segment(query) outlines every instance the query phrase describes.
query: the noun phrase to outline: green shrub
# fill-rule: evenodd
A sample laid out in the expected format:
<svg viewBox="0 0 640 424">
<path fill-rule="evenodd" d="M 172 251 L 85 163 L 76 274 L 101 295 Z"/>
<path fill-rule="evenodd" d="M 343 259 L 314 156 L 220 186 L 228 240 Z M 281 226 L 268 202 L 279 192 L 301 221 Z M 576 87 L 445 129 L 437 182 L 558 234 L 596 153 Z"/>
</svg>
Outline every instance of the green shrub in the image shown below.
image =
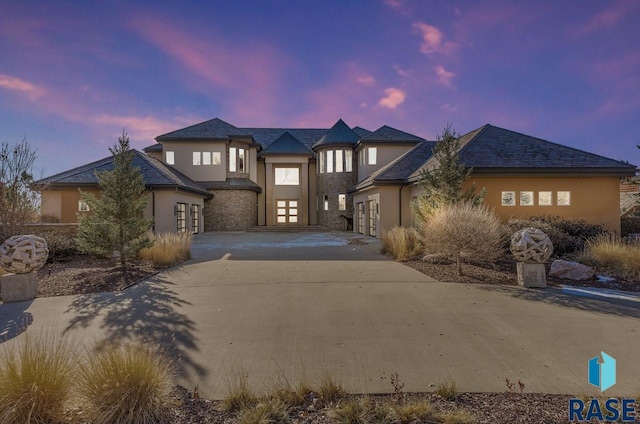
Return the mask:
<svg viewBox="0 0 640 424">
<path fill-rule="evenodd" d="M 382 233 L 382 253 L 388 253 L 395 259 L 399 261 L 406 261 L 415 258 L 421 252 L 420 238 L 416 229 L 412 227 L 394 227 L 389 230 Z"/>
<path fill-rule="evenodd" d="M 165 419 L 167 414 L 166 403 L 171 386 L 171 363 L 154 348 L 137 342 L 128 342 L 120 346 L 108 346 L 88 355 L 87 360 L 80 368 L 79 389 L 94 423 L 101 424 L 113 423 L 118 424 L 141 424 L 161 422 Z"/>
<path fill-rule="evenodd" d="M 150 233 L 149 238 L 153 243 L 151 247 L 141 249 L 139 253 L 139 258 L 150 260 L 156 264 L 162 266 L 170 266 L 184 261 L 190 259 L 191 255 L 190 251 L 193 235 L 190 231 L 183 233 L 166 233 L 156 234 Z"/>
<path fill-rule="evenodd" d="M 427 252 L 446 256 L 456 261 L 458 275 L 462 274 L 461 265 L 463 261 L 484 262 L 492 262 L 503 253 L 503 232 L 499 218 L 484 206 L 477 206 L 470 203 L 464 203 L 455 205 L 445 205 L 437 208 L 423 225 L 422 231 L 424 244 Z"/>
<path fill-rule="evenodd" d="M 607 234 L 603 234 L 588 241 L 584 253 L 586 259 L 608 268 L 617 276 L 629 279 L 636 279 L 640 278 L 640 244 L 632 244 L 623 242 L 620 238 L 614 235 Z"/>
<path fill-rule="evenodd" d="M 74 381 L 73 376 L 75 359 L 66 342 L 57 341 L 50 337 L 42 336 L 35 338 L 25 334 L 21 341 L 17 341 L 13 348 L 3 348 L 0 354 L 0 422 L 5 424 L 42 423 L 56 422 L 62 419 L 65 406 L 70 397 Z"/>
<path fill-rule="evenodd" d="M 506 224 L 507 232 L 509 237 L 519 230 L 531 227 L 540 229 L 548 235 L 554 247 L 553 255 L 559 257 L 576 254 L 583 249 L 587 240 L 607 231 L 602 225 L 588 223 L 581 219 L 568 219 L 555 216 L 538 216 L 540 217 L 522 218 L 518 218 L 510 219 Z"/>
<path fill-rule="evenodd" d="M 621 236 L 626 237 L 630 234 L 636 234 L 640 233 L 640 217 L 636 216 L 632 216 L 628 217 L 621 217 Z"/>
<path fill-rule="evenodd" d="M 48 262 L 62 262 L 70 260 L 71 258 L 80 254 L 76 244 L 75 239 L 71 236 L 60 234 L 53 231 L 46 231 L 38 235 L 46 240 L 49 252 Z"/>
</svg>

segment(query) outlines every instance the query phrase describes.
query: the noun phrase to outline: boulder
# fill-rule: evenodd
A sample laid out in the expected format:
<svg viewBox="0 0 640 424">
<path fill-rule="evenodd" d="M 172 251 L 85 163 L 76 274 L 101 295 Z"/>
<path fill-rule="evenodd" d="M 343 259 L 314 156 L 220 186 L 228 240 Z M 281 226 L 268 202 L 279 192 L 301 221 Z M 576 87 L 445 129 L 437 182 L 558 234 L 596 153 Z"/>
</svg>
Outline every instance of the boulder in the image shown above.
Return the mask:
<svg viewBox="0 0 640 424">
<path fill-rule="evenodd" d="M 549 276 L 559 278 L 575 280 L 577 281 L 582 280 L 586 280 L 592 278 L 595 274 L 594 270 L 590 267 L 573 261 L 559 260 L 555 260 L 551 265 Z"/>
<path fill-rule="evenodd" d="M 42 238 L 34 235 L 19 235 L 7 239 L 0 247 L 0 266 L 10 273 L 24 274 L 36 271 L 44 265 L 48 257 L 48 249 L 46 241 Z"/>
</svg>

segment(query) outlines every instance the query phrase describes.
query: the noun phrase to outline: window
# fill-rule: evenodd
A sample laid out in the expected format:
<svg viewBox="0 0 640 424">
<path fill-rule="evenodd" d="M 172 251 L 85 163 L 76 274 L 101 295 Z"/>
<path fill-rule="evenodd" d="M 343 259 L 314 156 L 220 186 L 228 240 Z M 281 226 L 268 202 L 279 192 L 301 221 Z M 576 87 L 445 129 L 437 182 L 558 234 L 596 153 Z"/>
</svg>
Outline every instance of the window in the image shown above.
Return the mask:
<svg viewBox="0 0 640 424">
<path fill-rule="evenodd" d="M 370 147 L 367 149 L 368 159 L 368 165 L 376 165 L 377 161 L 377 148 L 375 147 Z"/>
<path fill-rule="evenodd" d="M 343 155 L 344 151 L 342 150 L 336 150 L 335 154 L 336 156 L 336 172 L 344 172 L 344 168 Z"/>
<path fill-rule="evenodd" d="M 191 207 L 191 223 L 193 235 L 199 233 L 199 223 L 200 209 L 199 205 L 193 204 Z"/>
<path fill-rule="evenodd" d="M 246 172 L 245 167 L 245 149 L 239 149 L 238 152 L 239 157 L 238 160 L 238 171 L 243 173 Z"/>
<path fill-rule="evenodd" d="M 230 147 L 229 150 L 229 171 L 232 172 L 236 172 L 236 150 L 238 150 L 234 147 Z"/>
<path fill-rule="evenodd" d="M 359 165 L 362 166 L 365 164 L 365 149 L 363 149 L 358 152 Z"/>
<path fill-rule="evenodd" d="M 215 165 L 220 165 L 221 163 L 221 153 L 219 152 L 212 152 L 212 164 Z"/>
<path fill-rule="evenodd" d="M 324 195 L 324 199 L 323 206 L 324 210 L 327 211 L 329 210 L 329 199 L 328 195 Z"/>
<path fill-rule="evenodd" d="M 325 164 L 325 153 L 323 150 L 321 153 L 320 151 L 319 162 L 319 173 L 324 173 L 325 169 L 324 170 Z"/>
<path fill-rule="evenodd" d="M 299 185 L 299 168 L 275 168 L 275 185 Z"/>
<path fill-rule="evenodd" d="M 515 193 L 514 191 L 503 191 L 502 194 L 502 206 L 516 206 Z"/>
<path fill-rule="evenodd" d="M 165 152 L 166 163 L 170 165 L 174 165 L 175 162 L 174 153 L 173 151 L 169 151 Z"/>
<path fill-rule="evenodd" d="M 330 150 L 326 152 L 326 172 L 328 173 L 332 173 L 333 171 L 333 152 L 334 151 Z"/>
<path fill-rule="evenodd" d="M 538 193 L 538 205 L 541 206 L 551 206 L 552 204 L 552 192 L 550 191 L 542 191 Z"/>
<path fill-rule="evenodd" d="M 78 203 L 78 211 L 85 212 L 91 211 L 87 203 L 82 200 L 79 200 Z"/>
<path fill-rule="evenodd" d="M 339 194 L 338 197 L 338 209 L 341 210 L 346 210 L 346 194 Z"/>
<path fill-rule="evenodd" d="M 530 191 L 523 191 L 521 192 L 520 193 L 520 206 L 533 206 L 534 204 L 534 192 Z"/>
<path fill-rule="evenodd" d="M 177 232 L 186 232 L 186 204 L 184 203 L 177 203 L 176 208 L 177 230 Z"/>
<path fill-rule="evenodd" d="M 364 203 L 361 202 L 357 204 L 357 215 L 358 219 L 357 226 L 357 232 L 360 234 L 364 234 L 364 224 L 365 216 Z"/>
<path fill-rule="evenodd" d="M 202 155 L 202 164 L 205 165 L 211 165 L 211 152 L 203 152 Z"/>
<path fill-rule="evenodd" d="M 571 192 L 569 191 L 558 191 L 557 194 L 557 205 L 560 206 L 570 206 L 571 202 Z"/>
<path fill-rule="evenodd" d="M 352 158 L 353 152 L 350 150 L 346 150 L 345 153 L 345 171 L 348 172 L 352 172 Z"/>
<path fill-rule="evenodd" d="M 377 209 L 375 200 L 371 200 L 373 201 L 368 201 L 369 211 L 369 235 L 375 237 L 376 235 L 376 211 Z"/>
<path fill-rule="evenodd" d="M 201 153 L 199 152 L 193 152 L 193 165 L 201 165 Z"/>
</svg>

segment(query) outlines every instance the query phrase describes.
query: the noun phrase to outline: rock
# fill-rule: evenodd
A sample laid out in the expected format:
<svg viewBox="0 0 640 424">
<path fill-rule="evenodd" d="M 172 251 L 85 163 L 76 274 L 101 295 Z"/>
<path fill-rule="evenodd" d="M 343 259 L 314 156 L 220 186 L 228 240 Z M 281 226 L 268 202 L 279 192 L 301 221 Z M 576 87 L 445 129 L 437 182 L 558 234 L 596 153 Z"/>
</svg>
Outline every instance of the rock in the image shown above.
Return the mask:
<svg viewBox="0 0 640 424">
<path fill-rule="evenodd" d="M 4 242 L 0 247 L 0 266 L 10 273 L 20 274 L 33 272 L 41 268 L 45 263 L 48 257 L 48 249 L 46 241 L 42 238 L 34 235 L 21 235 L 12 237 Z"/>
<path fill-rule="evenodd" d="M 443 256 L 438 254 L 427 254 L 421 259 L 425 262 L 433 264 L 439 264 L 446 263 L 447 259 Z"/>
<path fill-rule="evenodd" d="M 518 262 L 533 263 L 544 263 L 551 255 L 553 251 L 553 246 L 548 236 L 542 231 L 536 228 L 525 228 L 514 233 L 511 238 L 510 250 Z"/>
<path fill-rule="evenodd" d="M 593 269 L 585 265 L 573 261 L 559 260 L 555 260 L 551 265 L 549 276 L 559 278 L 569 279 L 578 281 L 581 280 L 586 280 L 592 278 L 595 274 Z"/>
</svg>

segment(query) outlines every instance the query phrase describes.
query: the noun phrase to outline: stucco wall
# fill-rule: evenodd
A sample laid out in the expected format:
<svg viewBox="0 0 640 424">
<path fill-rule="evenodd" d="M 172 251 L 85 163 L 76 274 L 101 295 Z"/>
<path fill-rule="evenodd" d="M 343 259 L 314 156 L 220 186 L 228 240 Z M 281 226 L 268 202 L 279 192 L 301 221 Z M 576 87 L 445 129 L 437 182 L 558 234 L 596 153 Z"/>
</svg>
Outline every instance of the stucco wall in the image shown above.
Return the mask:
<svg viewBox="0 0 640 424">
<path fill-rule="evenodd" d="M 156 233 L 169 232 L 176 232 L 177 228 L 177 217 L 175 213 L 175 207 L 178 202 L 186 204 L 186 227 L 189 232 L 192 229 L 191 206 L 195 204 L 199 206 L 200 213 L 199 232 L 204 230 L 203 215 L 204 202 L 201 196 L 180 192 L 173 190 L 153 190 L 153 197 L 149 196 L 145 217 L 151 217 L 151 210 L 155 202 L 155 211 L 154 228 Z"/>
<path fill-rule="evenodd" d="M 415 144 L 407 145 L 397 145 L 367 144 L 357 152 L 357 160 L 356 164 L 359 164 L 360 157 L 368 147 L 377 147 L 377 160 L 375 165 L 367 165 L 368 159 L 365 154 L 365 165 L 360 165 L 357 169 L 358 181 L 362 180 L 371 174 L 389 163 L 408 151 L 415 146 Z"/>
<path fill-rule="evenodd" d="M 167 151 L 173 151 L 175 162 L 172 166 L 191 178 L 196 181 L 225 181 L 227 174 L 227 146 L 226 142 L 196 142 L 180 141 L 178 142 L 163 142 L 163 151 L 165 156 Z M 193 152 L 219 152 L 221 156 L 221 161 L 220 165 L 193 165 Z M 160 159 L 166 162 L 166 156 Z"/>
<path fill-rule="evenodd" d="M 257 225 L 257 193 L 249 190 L 212 190 L 214 197 L 205 203 L 205 231 L 244 231 L 253 226 Z"/>
</svg>

